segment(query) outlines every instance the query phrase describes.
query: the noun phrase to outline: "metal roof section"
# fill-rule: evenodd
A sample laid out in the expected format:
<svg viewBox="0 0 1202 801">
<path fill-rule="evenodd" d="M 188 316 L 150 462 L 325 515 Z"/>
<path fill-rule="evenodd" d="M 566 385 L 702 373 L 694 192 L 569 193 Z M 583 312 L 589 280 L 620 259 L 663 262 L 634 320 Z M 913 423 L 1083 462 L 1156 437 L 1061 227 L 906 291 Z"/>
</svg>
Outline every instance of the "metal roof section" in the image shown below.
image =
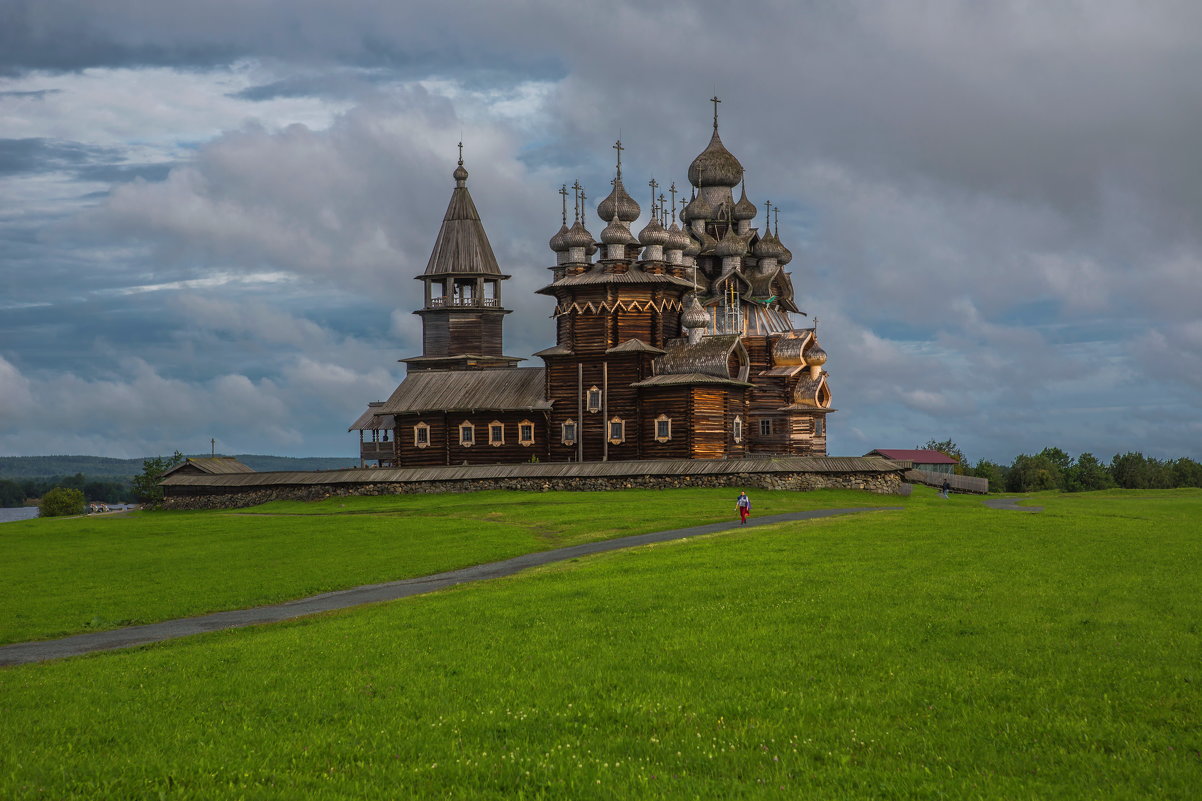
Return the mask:
<svg viewBox="0 0 1202 801">
<path fill-rule="evenodd" d="M 550 409 L 551 405 L 544 397 L 544 368 L 538 367 L 515 368 L 468 371 L 435 370 L 410 373 L 397 388 L 381 409 L 383 413 L 395 415 L 426 412 L 486 410 L 510 411 L 519 410 L 541 411 Z"/>
</svg>

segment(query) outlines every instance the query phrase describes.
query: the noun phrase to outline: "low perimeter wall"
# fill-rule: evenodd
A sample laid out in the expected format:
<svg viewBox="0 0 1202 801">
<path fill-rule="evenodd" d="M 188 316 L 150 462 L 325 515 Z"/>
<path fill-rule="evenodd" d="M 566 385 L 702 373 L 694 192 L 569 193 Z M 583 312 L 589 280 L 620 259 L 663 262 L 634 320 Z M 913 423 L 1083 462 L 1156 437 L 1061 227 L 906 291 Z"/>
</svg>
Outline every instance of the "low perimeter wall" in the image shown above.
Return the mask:
<svg viewBox="0 0 1202 801">
<path fill-rule="evenodd" d="M 987 479 L 977 477 L 956 475 L 915 469 L 911 469 L 905 473 L 905 480 L 912 483 L 917 483 L 940 488 L 945 480 L 949 483 L 950 489 L 955 492 L 985 494 L 989 492 L 989 483 Z"/>
<path fill-rule="evenodd" d="M 485 490 L 550 491 L 599 491 L 636 488 L 663 489 L 690 487 L 721 487 L 803 491 L 832 488 L 860 490 L 883 494 L 903 494 L 903 474 L 908 464 L 877 460 L 847 459 L 843 466 L 838 458 L 812 459 L 782 459 L 756 463 L 749 460 L 705 463 L 701 470 L 696 462 L 684 462 L 679 472 L 665 471 L 663 463 L 643 463 L 646 467 L 639 470 L 638 463 L 560 464 L 549 470 L 526 465 L 482 471 L 469 468 L 429 468 L 420 471 L 373 469 L 303 473 L 262 473 L 203 476 L 174 476 L 164 483 L 164 508 L 181 510 L 240 508 L 278 500 L 319 500 L 339 496 L 468 492 Z M 789 464 L 804 461 L 825 464 Z M 481 471 L 487 475 L 469 475 Z"/>
</svg>

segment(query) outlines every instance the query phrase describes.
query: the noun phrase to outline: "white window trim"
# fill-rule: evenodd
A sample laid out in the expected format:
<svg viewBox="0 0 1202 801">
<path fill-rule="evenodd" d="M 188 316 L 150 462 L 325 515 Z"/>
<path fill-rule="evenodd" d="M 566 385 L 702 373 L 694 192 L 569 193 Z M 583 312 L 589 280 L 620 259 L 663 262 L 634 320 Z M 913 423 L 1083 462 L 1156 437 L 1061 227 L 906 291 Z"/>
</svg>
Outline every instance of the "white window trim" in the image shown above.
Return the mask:
<svg viewBox="0 0 1202 801">
<path fill-rule="evenodd" d="M 533 422 L 528 420 L 522 420 L 518 425 L 518 440 L 520 445 L 524 447 L 531 447 L 535 442 L 535 438 L 537 430 Z M 522 431 L 525 426 L 529 426 L 531 435 L 529 439 L 522 438 Z"/>
<path fill-rule="evenodd" d="M 736 415 L 733 421 L 732 427 L 733 441 L 740 444 L 743 438 L 743 421 L 740 415 Z"/>
<path fill-rule="evenodd" d="M 488 441 L 490 446 L 497 447 L 503 446 L 505 443 L 505 429 L 504 424 L 499 421 L 494 420 L 488 424 Z M 494 427 L 499 427 L 501 431 L 501 435 L 499 440 L 494 440 L 493 435 Z"/>
<path fill-rule="evenodd" d="M 420 422 L 413 426 L 414 446 L 417 448 L 426 448 L 430 446 L 430 426 L 424 422 Z M 423 443 L 420 439 L 419 431 L 425 431 L 425 440 Z"/>
<path fill-rule="evenodd" d="M 625 422 L 622 418 L 615 416 L 608 421 L 607 428 L 608 439 L 609 443 L 615 445 L 622 444 L 625 440 Z M 616 424 L 620 426 L 618 436 L 613 436 L 613 425 Z"/>
<path fill-rule="evenodd" d="M 561 440 L 563 445 L 574 445 L 579 435 L 579 425 L 574 419 L 568 418 L 561 423 Z M 572 426 L 574 434 L 573 438 L 568 438 L 567 433 L 568 426 Z"/>
<path fill-rule="evenodd" d="M 664 414 L 662 414 L 655 418 L 654 439 L 658 442 L 663 443 L 672 440 L 671 430 L 672 428 L 672 422 L 671 418 Z M 662 437 L 660 433 L 660 423 L 666 423 L 667 434 Z"/>
<path fill-rule="evenodd" d="M 601 411 L 603 399 L 601 389 L 594 384 L 586 392 L 586 409 L 591 413 L 595 413 Z"/>
<path fill-rule="evenodd" d="M 457 427 L 459 439 L 459 445 L 462 447 L 473 447 L 475 443 L 475 425 L 469 421 L 463 421 Z M 471 431 L 471 439 L 465 441 L 464 434 L 465 427 Z"/>
</svg>

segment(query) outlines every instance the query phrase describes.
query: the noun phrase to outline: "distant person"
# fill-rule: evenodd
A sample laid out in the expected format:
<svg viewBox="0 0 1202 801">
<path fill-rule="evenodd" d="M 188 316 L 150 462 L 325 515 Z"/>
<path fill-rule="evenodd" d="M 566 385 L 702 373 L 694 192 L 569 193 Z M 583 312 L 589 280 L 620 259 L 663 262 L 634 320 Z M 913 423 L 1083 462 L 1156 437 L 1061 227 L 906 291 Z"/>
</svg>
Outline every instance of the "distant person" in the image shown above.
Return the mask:
<svg viewBox="0 0 1202 801">
<path fill-rule="evenodd" d="M 751 509 L 751 502 L 745 491 L 741 491 L 737 501 L 736 507 L 740 517 L 741 525 L 745 525 Z"/>
<path fill-rule="evenodd" d="M 949 480 L 945 478 L 942 484 L 940 495 L 945 499 L 949 497 L 949 493 L 951 488 Z"/>
</svg>

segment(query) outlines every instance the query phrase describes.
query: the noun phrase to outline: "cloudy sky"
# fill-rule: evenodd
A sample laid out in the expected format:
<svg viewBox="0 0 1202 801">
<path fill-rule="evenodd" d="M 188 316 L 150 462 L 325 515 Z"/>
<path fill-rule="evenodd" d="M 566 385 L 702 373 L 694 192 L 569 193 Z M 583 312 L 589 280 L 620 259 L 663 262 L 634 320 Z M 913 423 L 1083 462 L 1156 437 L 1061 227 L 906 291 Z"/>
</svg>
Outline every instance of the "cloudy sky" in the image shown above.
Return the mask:
<svg viewBox="0 0 1202 801">
<path fill-rule="evenodd" d="M 778 203 L 800 306 L 819 320 L 835 399 L 829 449 L 838 456 L 954 438 L 970 457 L 1004 461 L 1051 445 L 1104 458 L 1132 449 L 1162 457 L 1202 454 L 1202 3 L 1183 2 L 689 2 L 568 4 L 554 0 L 419 3 L 372 0 L 0 0 L 0 454 L 68 453 L 132 457 L 173 451 L 245 453 L 354 456 L 357 445 L 345 429 L 368 401 L 384 398 L 404 374 L 395 360 L 420 353 L 419 282 L 451 190 L 457 140 L 463 139 L 471 189 L 508 281 L 506 352 L 523 357 L 552 343 L 551 301 L 532 292 L 548 280 L 548 239 L 559 226 L 559 184 L 580 179 L 594 203 L 607 192 L 615 138 L 623 137 L 626 183 L 645 208 L 646 179 L 684 184 L 687 165 L 709 140 L 712 93 L 721 96 L 722 139 L 744 164 L 751 200 Z"/>
</svg>

